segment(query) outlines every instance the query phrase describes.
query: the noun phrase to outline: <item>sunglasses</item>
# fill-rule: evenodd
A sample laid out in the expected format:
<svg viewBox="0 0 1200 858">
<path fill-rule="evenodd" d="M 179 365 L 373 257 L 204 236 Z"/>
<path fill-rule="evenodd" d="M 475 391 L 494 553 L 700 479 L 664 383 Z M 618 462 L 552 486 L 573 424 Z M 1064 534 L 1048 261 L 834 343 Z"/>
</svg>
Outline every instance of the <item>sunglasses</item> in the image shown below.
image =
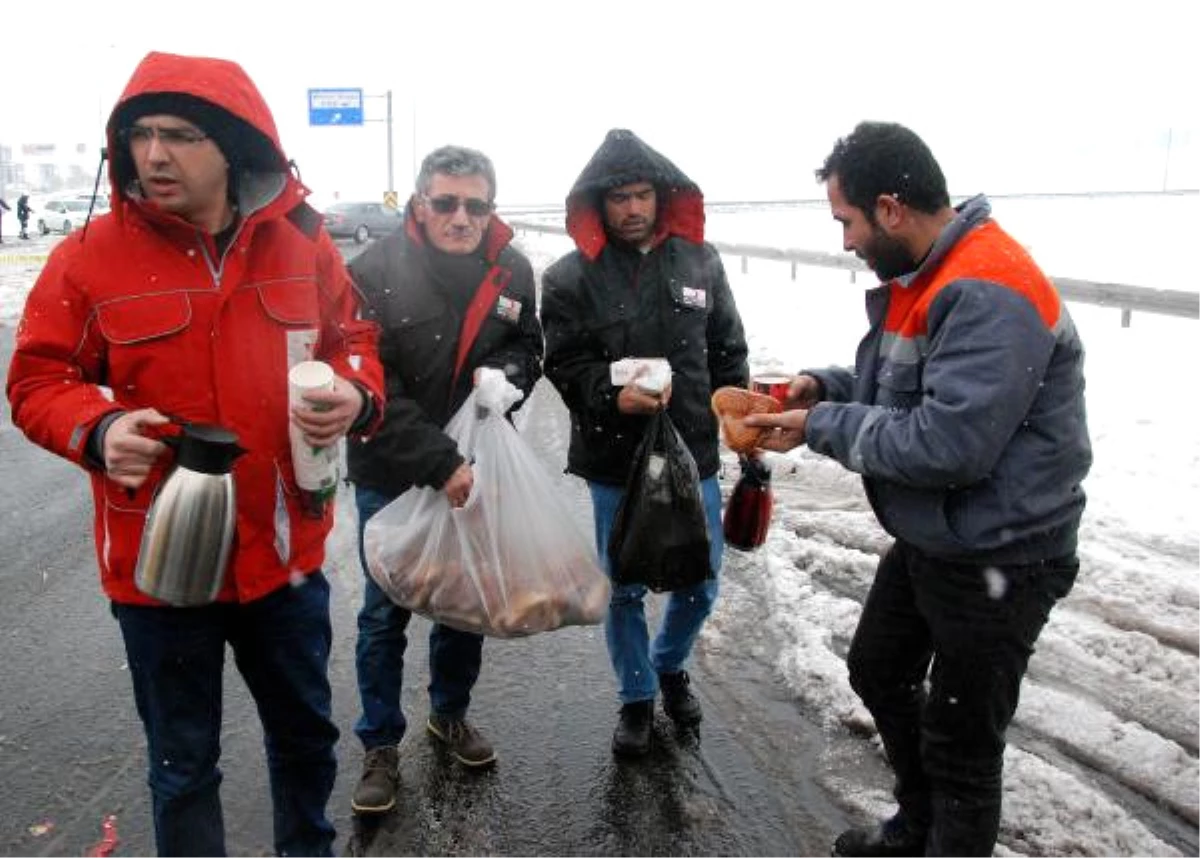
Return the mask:
<svg viewBox="0 0 1200 858">
<path fill-rule="evenodd" d="M 194 129 L 178 127 L 161 127 L 136 124 L 121 130 L 120 135 L 127 143 L 143 145 L 156 138 L 164 147 L 171 148 L 198 144 L 203 141 L 209 139 L 209 135 Z"/>
<path fill-rule="evenodd" d="M 460 205 L 465 208 L 468 215 L 474 217 L 483 217 L 491 214 L 493 207 L 492 202 L 477 198 L 463 198 L 453 195 L 440 195 L 433 197 L 424 197 L 425 202 L 438 214 L 447 215 L 457 212 Z"/>
</svg>

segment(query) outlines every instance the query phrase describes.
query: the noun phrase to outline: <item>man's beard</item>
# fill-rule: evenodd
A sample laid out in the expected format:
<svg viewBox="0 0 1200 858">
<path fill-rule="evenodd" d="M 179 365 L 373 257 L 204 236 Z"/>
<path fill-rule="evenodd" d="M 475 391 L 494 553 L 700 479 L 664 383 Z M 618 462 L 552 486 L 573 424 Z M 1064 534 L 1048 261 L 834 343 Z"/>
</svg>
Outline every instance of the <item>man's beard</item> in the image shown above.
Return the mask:
<svg viewBox="0 0 1200 858">
<path fill-rule="evenodd" d="M 873 228 L 870 244 L 863 250 L 862 256 L 883 283 L 909 273 L 916 269 L 918 264 L 904 244 L 888 235 L 876 224 Z"/>
</svg>

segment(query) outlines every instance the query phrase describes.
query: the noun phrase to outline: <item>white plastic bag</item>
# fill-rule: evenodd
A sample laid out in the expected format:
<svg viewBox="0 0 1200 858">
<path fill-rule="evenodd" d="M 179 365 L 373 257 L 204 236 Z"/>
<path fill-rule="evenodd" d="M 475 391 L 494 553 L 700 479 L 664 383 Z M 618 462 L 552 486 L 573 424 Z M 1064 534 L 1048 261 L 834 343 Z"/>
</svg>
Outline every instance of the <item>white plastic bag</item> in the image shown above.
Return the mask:
<svg viewBox="0 0 1200 858">
<path fill-rule="evenodd" d="M 485 376 L 445 429 L 468 461 L 473 461 L 474 481 L 471 494 L 463 508 L 453 509 L 442 490 L 413 487 L 377 513 L 365 526 L 364 542 L 370 575 L 394 602 L 453 628 L 504 638 L 525 636 L 569 625 L 597 624 L 607 609 L 610 587 L 590 540 L 582 532 L 540 461 L 503 414 L 522 394 L 498 373 L 501 379 Z"/>
</svg>

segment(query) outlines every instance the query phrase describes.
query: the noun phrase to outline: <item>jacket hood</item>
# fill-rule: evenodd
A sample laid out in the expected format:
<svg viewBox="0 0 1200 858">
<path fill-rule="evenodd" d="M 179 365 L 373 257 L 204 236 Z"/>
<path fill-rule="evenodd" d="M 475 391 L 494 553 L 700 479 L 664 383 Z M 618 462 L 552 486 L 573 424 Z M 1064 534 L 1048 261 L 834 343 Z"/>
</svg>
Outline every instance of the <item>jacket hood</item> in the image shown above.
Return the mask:
<svg viewBox="0 0 1200 858">
<path fill-rule="evenodd" d="M 566 200 L 566 228 L 581 252 L 589 259 L 596 259 L 608 241 L 603 214 L 603 194 L 612 188 L 641 181 L 651 182 L 656 188 L 659 204 L 654 244 L 674 235 L 698 244 L 704 241 L 704 220 L 703 195 L 698 186 L 668 159 L 628 130 L 613 128 L 580 174 Z"/>
<path fill-rule="evenodd" d="M 245 173 L 257 174 L 256 187 L 261 188 L 264 174 L 284 174 L 269 183 L 281 189 L 288 172 L 288 160 L 282 148 L 274 120 L 264 99 L 248 75 L 237 63 L 222 59 L 150 52 L 138 65 L 109 117 L 106 132 L 111 163 L 110 178 L 114 199 L 128 198 L 136 173 L 127 142 L 120 140 L 119 132 L 141 116 L 159 112 L 170 113 L 190 120 L 212 137 L 229 161 L 231 177 L 242 181 Z"/>
</svg>

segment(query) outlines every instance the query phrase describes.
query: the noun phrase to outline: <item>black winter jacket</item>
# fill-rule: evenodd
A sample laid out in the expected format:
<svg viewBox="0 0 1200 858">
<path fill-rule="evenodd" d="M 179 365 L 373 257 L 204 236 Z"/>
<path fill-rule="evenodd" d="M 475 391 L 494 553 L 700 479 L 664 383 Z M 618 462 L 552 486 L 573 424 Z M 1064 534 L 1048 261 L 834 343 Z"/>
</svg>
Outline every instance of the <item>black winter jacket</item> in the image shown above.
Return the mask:
<svg viewBox="0 0 1200 858">
<path fill-rule="evenodd" d="M 571 437 L 567 470 L 591 481 L 617 485 L 624 484 L 648 418 L 621 414 L 616 407 L 619 389 L 610 382 L 610 363 L 624 357 L 666 357 L 672 366 L 672 391 L 668 412 L 692 452 L 702 479 L 714 475 L 719 467 L 718 425 L 710 407 L 711 392 L 723 385 L 745 386 L 748 380 L 747 347 L 740 317 L 717 250 L 703 241 L 703 198 L 698 188 L 670 162 L 627 130 L 611 132 L 577 181 L 567 200 L 567 224 L 578 249 L 558 261 L 544 273 L 541 316 L 546 338 L 546 372 L 571 412 Z M 659 206 L 656 242 L 648 253 L 607 241 L 599 206 L 604 190 L 637 181 L 651 181 L 657 187 Z"/>
<path fill-rule="evenodd" d="M 493 262 L 512 275 L 478 333 L 456 383 L 453 376 L 462 320 L 474 287 L 450 296 L 439 287 L 430 269 L 433 252 L 427 245 L 410 212 L 404 228 L 378 241 L 351 262 L 348 269 L 362 294 L 364 316 L 380 324 L 379 350 L 386 377 L 386 406 L 382 427 L 369 441 L 348 441 L 349 479 L 357 485 L 397 496 L 413 485 L 440 488 L 463 461 L 454 441 L 441 431 L 472 391 L 474 369 L 485 366 L 504 370 L 509 380 L 528 396 L 541 376 L 542 332 L 537 314 L 534 278 L 528 258 L 509 245 L 513 231 L 494 215 L 482 245 L 477 283 L 482 281 Z"/>
</svg>

